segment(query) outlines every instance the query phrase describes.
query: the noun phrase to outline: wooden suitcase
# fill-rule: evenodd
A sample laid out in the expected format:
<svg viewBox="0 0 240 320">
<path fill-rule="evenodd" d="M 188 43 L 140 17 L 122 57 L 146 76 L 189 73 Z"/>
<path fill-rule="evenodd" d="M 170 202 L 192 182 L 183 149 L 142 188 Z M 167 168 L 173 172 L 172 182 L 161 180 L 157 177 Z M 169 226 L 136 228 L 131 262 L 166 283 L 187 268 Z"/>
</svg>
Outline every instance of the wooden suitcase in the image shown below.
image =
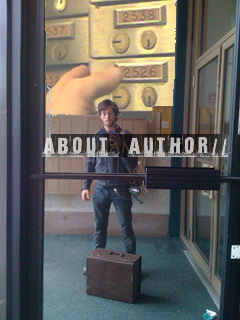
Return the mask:
<svg viewBox="0 0 240 320">
<path fill-rule="evenodd" d="M 119 252 L 98 248 L 90 253 L 87 258 L 87 292 L 88 294 L 126 302 L 133 303 L 140 293 L 141 277 L 141 256 Z"/>
</svg>

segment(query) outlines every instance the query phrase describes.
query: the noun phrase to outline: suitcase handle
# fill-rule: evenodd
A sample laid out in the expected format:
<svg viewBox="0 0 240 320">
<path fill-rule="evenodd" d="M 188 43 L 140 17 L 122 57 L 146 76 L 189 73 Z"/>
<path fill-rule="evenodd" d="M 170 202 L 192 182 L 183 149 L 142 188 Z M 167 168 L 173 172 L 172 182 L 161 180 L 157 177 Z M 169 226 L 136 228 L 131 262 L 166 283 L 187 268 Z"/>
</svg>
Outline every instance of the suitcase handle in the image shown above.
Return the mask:
<svg viewBox="0 0 240 320">
<path fill-rule="evenodd" d="M 106 253 L 109 255 L 115 255 L 113 254 L 118 255 L 121 257 L 122 257 L 125 255 L 121 252 L 115 251 L 111 251 Z"/>
</svg>

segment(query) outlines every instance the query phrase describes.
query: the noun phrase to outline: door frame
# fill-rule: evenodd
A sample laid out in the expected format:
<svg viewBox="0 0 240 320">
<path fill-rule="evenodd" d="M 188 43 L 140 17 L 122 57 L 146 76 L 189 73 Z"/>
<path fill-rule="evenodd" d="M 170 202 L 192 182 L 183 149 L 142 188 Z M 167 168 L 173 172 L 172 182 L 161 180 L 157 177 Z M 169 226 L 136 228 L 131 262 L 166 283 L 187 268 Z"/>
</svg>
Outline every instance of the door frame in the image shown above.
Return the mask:
<svg viewBox="0 0 240 320">
<path fill-rule="evenodd" d="M 218 192 L 214 190 L 211 211 L 210 253 L 209 262 L 206 261 L 194 240 L 194 231 L 195 227 L 194 214 L 196 200 L 195 195 L 196 191 L 188 191 L 188 213 L 189 229 L 192 237 L 188 240 L 184 237 L 184 242 L 192 253 L 194 257 L 208 279 L 212 284 L 219 296 L 221 291 L 221 281 L 215 274 L 215 266 L 217 233 L 218 217 Z M 218 68 L 216 76 L 217 77 L 216 88 L 215 116 L 214 125 L 214 134 L 220 134 L 220 127 L 222 119 L 222 114 L 223 96 L 222 92 L 224 83 L 224 75 L 225 71 L 224 67 L 226 50 L 234 44 L 234 38 L 233 29 L 222 40 L 225 42 L 220 41 L 213 47 L 215 48 L 210 50 L 201 59 L 197 59 L 195 66 L 195 88 L 193 101 L 193 128 L 190 132 L 197 132 L 197 119 L 198 115 L 197 111 L 198 91 L 199 70 L 200 70 L 218 56 Z M 213 165 L 215 169 L 219 169 L 219 158 L 213 158 L 209 165 Z M 194 166 L 196 158 L 192 158 L 190 161 L 191 166 Z"/>
<path fill-rule="evenodd" d="M 240 151 L 239 144 L 240 144 L 238 132 L 239 106 L 240 70 L 239 72 L 240 62 L 239 34 L 240 22 L 240 1 L 237 0 L 236 13 L 235 36 L 234 41 L 235 45 L 234 49 L 233 78 L 231 112 L 230 145 L 230 152 L 232 152 L 230 160 L 229 169 L 228 196 L 228 203 L 226 215 L 226 219 L 224 233 L 224 246 L 223 273 L 221 290 L 220 311 L 220 319 L 235 319 L 239 318 L 240 275 L 239 270 L 239 261 L 231 259 L 231 246 L 240 243 L 240 234 L 239 232 L 240 226 L 238 209 L 239 205 L 239 200 L 236 194 L 240 192 L 240 184 L 231 182 L 231 178 L 240 177 L 239 158 Z M 192 102 L 192 95 L 188 95 L 192 90 L 192 84 L 191 71 L 193 74 L 195 65 L 191 64 L 191 56 L 196 56 L 199 51 L 199 44 L 192 45 L 192 41 L 199 33 L 199 17 L 192 21 L 193 12 L 198 12 L 199 7 L 201 0 L 196 2 L 194 1 L 189 1 L 189 8 L 194 7 L 189 14 L 189 19 L 188 24 L 193 26 L 189 31 L 188 40 L 185 44 L 188 51 L 187 58 L 188 64 L 187 71 L 189 75 L 186 79 L 185 110 L 185 112 L 190 114 L 190 106 Z M 188 196 L 192 191 L 186 192 L 182 191 L 182 199 L 181 236 L 183 241 L 188 244 L 189 239 L 192 239 L 192 235 L 185 229 L 186 217 L 186 210 L 190 204 L 185 202 Z M 180 84 L 181 76 L 175 78 L 176 87 Z M 185 121 L 185 129 L 189 133 L 188 121 Z M 206 52 L 199 60 L 203 59 L 210 52 Z M 209 50 L 214 50 L 215 46 Z M 227 33 L 226 38 L 230 37 Z"/>
<path fill-rule="evenodd" d="M 212 245 L 210 241 L 210 251 L 209 262 L 207 262 L 203 256 L 198 248 L 197 244 L 195 243 L 194 236 L 195 238 L 194 232 L 196 224 L 194 212 L 195 212 L 196 192 L 200 191 L 189 191 L 188 196 L 189 194 L 189 199 L 190 203 L 188 207 L 190 218 L 191 223 L 190 227 L 191 237 L 191 245 L 187 244 L 188 247 L 194 256 L 197 262 L 201 267 L 204 273 L 207 277 L 210 282 L 211 280 L 211 270 L 210 265 L 211 267 L 212 253 Z M 197 120 L 198 115 L 197 110 L 197 105 L 199 93 L 198 91 L 199 73 L 200 70 L 214 59 L 218 58 L 217 64 L 217 79 L 219 78 L 220 66 L 220 49 L 221 48 L 217 47 L 209 53 L 209 55 L 199 61 L 196 61 L 195 68 L 195 81 L 193 103 L 193 111 L 192 115 L 193 127 L 190 131 L 195 133 L 198 130 L 197 125 Z M 210 225 L 211 225 L 210 230 L 210 238 L 212 238 L 213 215 L 214 199 L 211 204 Z M 216 82 L 216 93 L 215 112 L 217 112 L 218 98 L 218 79 Z M 190 166 L 194 167 L 196 162 L 196 158 L 190 158 Z M 216 116 L 215 114 L 214 126 L 216 129 Z M 213 162 L 211 161 L 208 166 L 213 165 Z M 216 193 L 214 191 L 214 196 Z"/>
<path fill-rule="evenodd" d="M 224 256 L 223 259 L 223 273 L 220 306 L 220 319 L 235 319 L 239 318 L 240 279 L 239 264 L 239 259 L 231 259 L 231 251 L 233 246 L 240 243 L 240 221 L 239 217 L 240 197 L 239 198 L 240 190 L 240 183 L 228 183 L 228 200 L 227 198 L 228 205 L 225 226 L 225 231 L 223 251 Z M 239 119 L 240 115 L 239 109 L 240 105 L 240 0 L 237 0 L 236 13 L 236 24 L 234 53 L 233 70 L 233 78 L 232 97 L 230 123 L 230 147 L 229 176 L 232 177 L 240 177 L 240 131 L 239 129 L 240 123 Z"/>
<path fill-rule="evenodd" d="M 219 212 L 219 195 L 220 189 L 218 192 L 214 192 L 215 200 L 215 209 L 213 214 L 214 216 L 214 224 L 215 226 L 213 232 L 213 250 L 212 269 L 212 273 L 211 275 L 213 287 L 214 287 L 219 295 L 220 295 L 221 289 L 221 281 L 219 278 L 216 274 L 217 261 L 216 260 L 217 256 L 218 240 L 218 234 Z M 225 78 L 223 74 L 220 79 L 219 92 L 219 108 L 217 118 L 218 118 L 217 129 L 217 133 L 220 134 L 221 132 L 222 117 L 223 115 L 222 110 L 223 112 L 223 98 L 224 82 Z M 226 40 L 224 42 L 221 47 L 221 69 L 224 75 L 225 73 L 226 52 L 233 44 L 234 46 L 234 34 L 231 36 Z M 216 157 L 216 166 L 220 171 L 219 165 L 220 167 L 220 159 Z"/>
<path fill-rule="evenodd" d="M 42 151 L 44 140 L 44 129 L 45 81 L 45 25 L 44 16 L 45 6 L 44 1 L 12 0 L 7 2 L 8 6 L 8 59 L 7 86 L 8 94 L 7 101 L 8 123 L 8 192 L 7 229 L 7 320 L 30 319 L 41 320 L 43 315 L 43 239 L 44 185 L 43 181 L 36 181 L 29 179 L 32 173 L 43 172 L 43 164 Z"/>
<path fill-rule="evenodd" d="M 44 185 L 43 180 L 34 180 L 30 179 L 31 174 L 44 173 L 42 153 L 44 138 L 44 131 L 45 76 L 44 1 L 10 0 L 8 4 L 8 57 L 8 129 L 9 137 L 8 152 L 8 165 L 10 169 L 8 173 L 8 241 L 7 254 L 8 258 L 7 273 L 8 281 L 7 316 L 9 320 L 27 319 L 42 320 L 43 310 L 43 248 L 44 202 Z M 240 244 L 239 194 L 240 188 L 239 183 L 229 183 L 228 194 L 228 209 L 225 229 L 224 246 L 224 273 L 222 289 L 220 319 L 235 319 L 239 314 L 240 278 L 239 267 L 239 261 L 231 259 L 231 245 Z M 237 11 L 234 59 L 233 91 L 231 123 L 231 148 L 234 152 L 231 157 L 230 177 L 240 176 L 239 159 L 239 142 L 238 129 L 240 72 L 239 36 L 240 18 L 240 0 L 237 0 Z M 179 26 L 177 33 L 177 49 L 176 73 L 174 97 L 174 105 L 183 106 L 183 93 L 179 93 L 183 86 L 183 74 L 179 72 L 185 68 L 185 62 L 187 43 L 183 45 L 185 37 L 181 33 L 184 28 Z M 181 20 L 181 14 L 186 15 L 187 0 L 177 0 L 178 9 L 177 18 L 178 24 Z M 178 113 L 174 113 L 175 133 L 182 125 L 179 121 Z M 175 207 L 180 205 L 180 197 L 175 197 Z M 180 220 L 179 210 L 175 218 Z M 182 38 L 181 47 L 178 40 Z"/>
</svg>

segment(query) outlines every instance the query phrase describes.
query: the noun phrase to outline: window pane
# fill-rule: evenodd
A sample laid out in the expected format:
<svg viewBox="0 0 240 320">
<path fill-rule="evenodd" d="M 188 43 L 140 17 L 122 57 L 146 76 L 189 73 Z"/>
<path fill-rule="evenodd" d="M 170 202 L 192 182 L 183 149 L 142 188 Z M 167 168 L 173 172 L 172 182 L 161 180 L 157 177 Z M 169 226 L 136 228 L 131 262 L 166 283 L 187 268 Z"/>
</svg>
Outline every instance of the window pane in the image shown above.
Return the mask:
<svg viewBox="0 0 240 320">
<path fill-rule="evenodd" d="M 195 242 L 208 262 L 209 262 L 210 252 L 210 244 L 211 228 L 210 230 L 211 224 L 211 211 L 212 201 L 211 199 L 212 195 L 211 191 L 206 191 L 202 190 L 204 191 L 196 191 L 195 194 L 196 199 L 195 206 L 196 204 L 195 217 L 195 227 L 196 225 L 195 234 Z"/>
<path fill-rule="evenodd" d="M 198 132 L 196 133 L 203 134 L 214 134 L 214 121 L 215 117 L 216 99 L 217 79 L 218 61 L 217 57 L 211 61 L 199 71 L 198 93 L 199 91 L 197 107 L 198 111 Z"/>
<path fill-rule="evenodd" d="M 229 32 L 235 25 L 236 0 L 203 0 L 203 26 L 201 55 L 206 51 L 225 35 L 228 31 Z M 217 26 L 217 31 L 215 30 Z"/>
<path fill-rule="evenodd" d="M 197 123 L 197 134 L 214 134 L 215 130 L 216 99 L 216 95 L 218 74 L 218 57 L 216 57 L 201 68 L 198 75 L 198 88 L 197 111 L 198 116 Z M 195 233 L 194 238 L 196 244 L 208 263 L 210 256 L 211 224 L 212 202 L 212 191 L 200 190 L 195 192 Z M 203 159 L 199 157 L 196 160 L 196 167 L 212 167 L 212 158 Z"/>
</svg>

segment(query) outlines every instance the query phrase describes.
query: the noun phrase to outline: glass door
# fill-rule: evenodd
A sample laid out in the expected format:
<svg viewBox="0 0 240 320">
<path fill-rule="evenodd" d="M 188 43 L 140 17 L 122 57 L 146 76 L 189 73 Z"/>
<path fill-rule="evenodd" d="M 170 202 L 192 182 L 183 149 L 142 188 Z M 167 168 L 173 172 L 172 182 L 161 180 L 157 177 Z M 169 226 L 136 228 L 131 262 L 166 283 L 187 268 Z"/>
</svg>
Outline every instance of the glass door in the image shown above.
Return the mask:
<svg viewBox="0 0 240 320">
<path fill-rule="evenodd" d="M 218 109 L 218 103 L 217 99 L 218 95 L 218 83 L 220 68 L 220 48 L 217 48 L 208 56 L 197 64 L 197 77 L 196 85 L 197 89 L 196 102 L 196 108 L 195 112 L 196 116 L 196 126 L 195 133 L 200 134 L 207 135 L 216 133 L 216 128 Z M 210 262 L 212 258 L 212 233 L 214 220 L 213 217 L 215 202 L 214 192 L 210 191 L 201 190 L 193 192 L 193 241 L 196 252 L 197 259 L 209 280 L 210 280 Z M 216 162 L 214 157 L 200 157 L 194 159 L 194 166 L 203 168 L 210 167 L 216 167 Z"/>
<path fill-rule="evenodd" d="M 222 147 L 227 141 L 229 136 L 230 102 L 232 83 L 232 74 L 233 52 L 234 37 L 232 36 L 224 42 L 209 54 L 207 55 L 196 64 L 196 85 L 195 108 L 195 132 L 198 134 L 219 134 Z M 226 185 L 222 184 L 219 192 L 202 190 L 191 192 L 191 211 L 189 219 L 192 223 L 192 238 L 191 240 L 193 245 L 192 252 L 203 271 L 220 296 L 222 264 L 223 230 L 226 207 Z M 212 157 L 204 158 L 200 157 L 193 160 L 194 167 L 213 167 L 220 170 L 222 175 L 227 175 L 228 157 Z M 226 154 L 228 146 L 226 144 Z"/>
</svg>

